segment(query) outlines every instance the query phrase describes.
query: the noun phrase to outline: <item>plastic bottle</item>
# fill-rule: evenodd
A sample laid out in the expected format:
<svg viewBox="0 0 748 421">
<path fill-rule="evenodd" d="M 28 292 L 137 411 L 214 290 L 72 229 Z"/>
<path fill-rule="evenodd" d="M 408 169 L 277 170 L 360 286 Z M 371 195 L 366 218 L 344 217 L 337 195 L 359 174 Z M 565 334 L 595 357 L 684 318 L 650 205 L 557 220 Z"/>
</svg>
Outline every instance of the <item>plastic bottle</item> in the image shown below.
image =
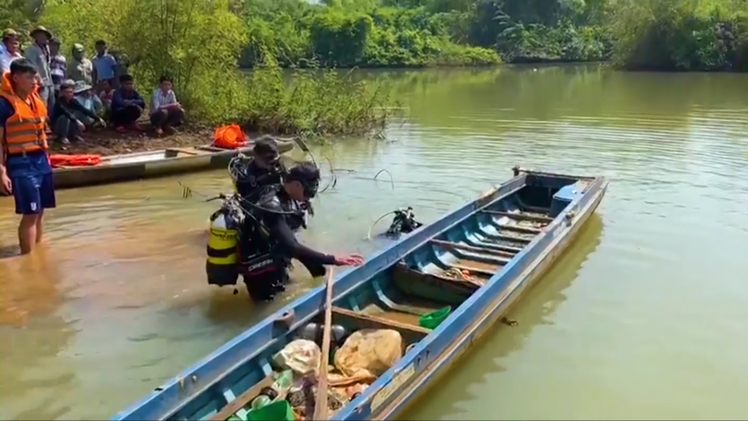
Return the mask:
<svg viewBox="0 0 748 421">
<path fill-rule="evenodd" d="M 271 387 L 278 395 L 285 395 L 292 386 L 294 379 L 294 374 L 292 370 L 285 370 L 277 375 L 274 382 Z"/>
<path fill-rule="evenodd" d="M 264 407 L 272 402 L 281 395 L 285 395 L 291 387 L 293 383 L 293 370 L 286 370 L 275 375 L 275 380 L 271 386 L 263 388 L 260 393 L 251 403 L 251 409 L 254 410 Z"/>
<path fill-rule="evenodd" d="M 261 394 L 255 398 L 251 403 L 251 410 L 255 410 L 263 407 L 271 403 L 272 399 L 266 394 Z"/>
</svg>

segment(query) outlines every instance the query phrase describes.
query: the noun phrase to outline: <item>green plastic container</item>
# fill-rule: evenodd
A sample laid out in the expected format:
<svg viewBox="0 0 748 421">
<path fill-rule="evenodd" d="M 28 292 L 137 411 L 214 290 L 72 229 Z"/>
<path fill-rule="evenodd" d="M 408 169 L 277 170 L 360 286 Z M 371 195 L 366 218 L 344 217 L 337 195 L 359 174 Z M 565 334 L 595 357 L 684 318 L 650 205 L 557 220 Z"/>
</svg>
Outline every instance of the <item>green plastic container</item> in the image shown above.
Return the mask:
<svg viewBox="0 0 748 421">
<path fill-rule="evenodd" d="M 294 421 L 295 419 L 292 408 L 287 400 L 279 400 L 271 403 L 258 409 L 252 410 L 247 413 L 247 421 Z"/>
<path fill-rule="evenodd" d="M 451 313 L 451 309 L 450 305 L 430 313 L 424 315 L 419 318 L 419 326 L 430 329 L 434 329 L 440 325 Z"/>
</svg>

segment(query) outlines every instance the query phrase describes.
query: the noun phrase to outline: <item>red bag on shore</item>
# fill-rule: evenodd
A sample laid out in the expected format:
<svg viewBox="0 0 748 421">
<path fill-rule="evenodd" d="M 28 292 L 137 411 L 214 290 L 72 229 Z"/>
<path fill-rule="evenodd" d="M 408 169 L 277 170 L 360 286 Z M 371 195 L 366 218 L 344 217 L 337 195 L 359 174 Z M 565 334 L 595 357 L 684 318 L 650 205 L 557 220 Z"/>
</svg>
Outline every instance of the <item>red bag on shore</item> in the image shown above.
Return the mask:
<svg viewBox="0 0 748 421">
<path fill-rule="evenodd" d="M 55 154 L 49 156 L 50 163 L 53 168 L 64 167 L 92 166 L 98 165 L 101 161 L 101 156 L 96 154 L 81 154 L 77 155 Z"/>
<path fill-rule="evenodd" d="M 233 124 L 219 127 L 215 130 L 213 142 L 213 145 L 220 148 L 229 149 L 236 149 L 244 146 L 247 144 L 246 140 L 246 136 L 239 125 Z"/>
</svg>

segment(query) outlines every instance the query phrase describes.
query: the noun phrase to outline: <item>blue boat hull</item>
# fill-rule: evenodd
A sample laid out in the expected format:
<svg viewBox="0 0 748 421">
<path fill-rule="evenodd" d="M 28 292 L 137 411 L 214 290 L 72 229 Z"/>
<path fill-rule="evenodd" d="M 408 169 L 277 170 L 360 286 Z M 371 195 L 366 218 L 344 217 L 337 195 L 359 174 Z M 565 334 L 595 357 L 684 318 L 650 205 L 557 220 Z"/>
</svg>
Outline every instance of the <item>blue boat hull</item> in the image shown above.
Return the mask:
<svg viewBox="0 0 748 421">
<path fill-rule="evenodd" d="M 515 177 L 448 215 L 419 229 L 367 261 L 365 265 L 339 276 L 333 287 L 333 318 L 359 328 L 380 327 L 398 330 L 410 345 L 400 360 L 376 380 L 360 395 L 334 414 L 331 419 L 348 420 L 388 419 L 397 415 L 468 349 L 548 268 L 568 246 L 603 198 L 608 184 L 605 179 L 515 170 Z M 317 288 L 225 345 L 141 401 L 114 416 L 115 420 L 172 419 L 225 419 L 226 409 L 236 410 L 251 398 L 272 375 L 271 356 L 290 341 L 294 332 L 311 321 L 318 321 L 324 305 L 324 288 Z M 402 300 L 410 294 L 439 303 L 449 303 L 454 309 L 447 319 L 433 330 L 397 320 L 417 317 L 420 311 Z M 470 275 L 470 279 L 448 279 L 445 274 L 456 269 Z M 399 313 L 400 319 L 386 318 L 388 313 Z M 366 308 L 385 309 L 378 313 L 366 312 Z"/>
</svg>

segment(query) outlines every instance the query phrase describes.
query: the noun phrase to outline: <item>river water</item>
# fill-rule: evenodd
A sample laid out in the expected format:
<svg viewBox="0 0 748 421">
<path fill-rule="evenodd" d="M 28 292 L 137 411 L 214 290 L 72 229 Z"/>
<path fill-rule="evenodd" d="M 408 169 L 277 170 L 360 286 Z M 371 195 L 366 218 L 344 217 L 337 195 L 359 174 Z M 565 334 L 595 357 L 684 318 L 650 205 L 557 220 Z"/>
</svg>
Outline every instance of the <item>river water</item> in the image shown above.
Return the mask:
<svg viewBox="0 0 748 421">
<path fill-rule="evenodd" d="M 425 223 L 458 206 L 495 183 L 511 177 L 511 166 L 606 175 L 611 184 L 601 207 L 561 262 L 511 311 L 519 327 L 498 326 L 411 409 L 402 419 L 744 419 L 748 414 L 748 332 L 743 325 L 748 318 L 748 262 L 745 253 L 748 235 L 748 79 L 744 75 L 616 73 L 594 66 L 372 73 L 367 76 L 392 90 L 407 108 L 407 119 L 388 128 L 388 141 L 351 141 L 316 150 L 336 163 L 338 185 L 321 196 L 304 241 L 332 252 L 372 252 L 383 244 L 365 239 L 372 221 L 391 209 L 411 205 Z M 303 273 L 283 298 L 265 308 L 252 307 L 245 296 L 208 288 L 203 277 L 206 218 L 216 205 L 182 197 L 178 180 L 200 193 L 231 189 L 225 170 L 188 176 L 58 192 L 58 208 L 48 216 L 47 244 L 32 256 L 0 258 L 0 396 L 0 419 L 103 419 L 123 408 L 313 285 Z M 0 198 L 0 242 L 4 256 L 12 254 L 16 242 L 12 200 Z M 372 179 L 381 168 L 390 171 L 393 183 L 385 173 Z"/>
</svg>

